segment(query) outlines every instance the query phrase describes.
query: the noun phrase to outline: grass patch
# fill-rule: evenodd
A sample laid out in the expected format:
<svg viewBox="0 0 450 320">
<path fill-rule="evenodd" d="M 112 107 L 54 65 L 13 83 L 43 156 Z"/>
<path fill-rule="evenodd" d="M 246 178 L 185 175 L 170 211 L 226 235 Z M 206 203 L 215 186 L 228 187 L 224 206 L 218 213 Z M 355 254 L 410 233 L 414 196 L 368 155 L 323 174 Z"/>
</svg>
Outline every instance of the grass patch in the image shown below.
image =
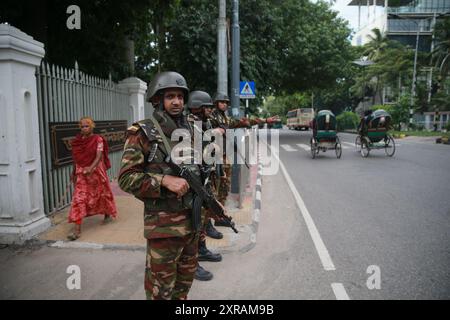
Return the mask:
<svg viewBox="0 0 450 320">
<path fill-rule="evenodd" d="M 391 134 L 395 136 L 397 136 L 401 134 L 403 134 L 406 136 L 410 136 L 427 137 L 431 137 L 435 136 L 438 137 L 440 136 L 450 138 L 450 132 L 438 132 L 430 131 L 432 132 L 424 131 L 390 131 Z"/>
</svg>

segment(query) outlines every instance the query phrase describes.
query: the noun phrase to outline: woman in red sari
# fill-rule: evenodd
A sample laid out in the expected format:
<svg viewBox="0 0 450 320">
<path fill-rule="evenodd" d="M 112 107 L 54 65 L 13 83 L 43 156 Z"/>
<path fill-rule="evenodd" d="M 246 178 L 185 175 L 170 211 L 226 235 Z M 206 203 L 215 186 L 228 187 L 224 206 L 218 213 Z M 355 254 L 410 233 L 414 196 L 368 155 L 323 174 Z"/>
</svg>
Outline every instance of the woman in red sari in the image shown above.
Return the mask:
<svg viewBox="0 0 450 320">
<path fill-rule="evenodd" d="M 69 214 L 69 223 L 75 223 L 74 232 L 67 237 L 71 240 L 75 240 L 79 238 L 81 234 L 81 229 L 82 219 L 87 216 L 98 214 L 103 214 L 105 223 L 110 221 L 117 216 L 117 211 L 106 171 L 111 167 L 108 155 L 108 145 L 105 139 L 101 136 L 93 133 L 95 125 L 94 121 L 89 117 L 82 117 L 79 123 L 81 131 L 72 142 L 72 154 L 74 162 L 74 171 L 72 174 L 72 180 L 75 185 L 75 189 Z"/>
</svg>

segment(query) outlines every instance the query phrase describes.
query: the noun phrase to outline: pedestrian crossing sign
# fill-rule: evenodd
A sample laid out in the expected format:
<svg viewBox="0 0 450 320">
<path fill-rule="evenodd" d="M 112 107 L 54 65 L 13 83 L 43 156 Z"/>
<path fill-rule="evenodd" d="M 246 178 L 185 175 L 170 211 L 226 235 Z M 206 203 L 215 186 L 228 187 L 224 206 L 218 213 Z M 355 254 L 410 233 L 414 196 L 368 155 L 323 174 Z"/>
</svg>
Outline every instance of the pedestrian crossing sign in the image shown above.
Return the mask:
<svg viewBox="0 0 450 320">
<path fill-rule="evenodd" d="M 240 98 L 243 99 L 252 99 L 256 97 L 255 94 L 255 83 L 252 81 L 241 81 L 240 84 Z"/>
</svg>

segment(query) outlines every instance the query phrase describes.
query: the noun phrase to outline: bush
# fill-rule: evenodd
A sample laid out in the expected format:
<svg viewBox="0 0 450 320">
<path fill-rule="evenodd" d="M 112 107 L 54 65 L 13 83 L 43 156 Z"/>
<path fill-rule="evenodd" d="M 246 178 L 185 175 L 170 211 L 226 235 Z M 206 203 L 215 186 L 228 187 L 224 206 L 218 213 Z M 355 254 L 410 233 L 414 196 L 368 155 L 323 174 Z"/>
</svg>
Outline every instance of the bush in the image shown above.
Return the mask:
<svg viewBox="0 0 450 320">
<path fill-rule="evenodd" d="M 445 127 L 446 131 L 449 132 L 450 132 L 450 121 L 448 122 L 447 123 Z"/>
<path fill-rule="evenodd" d="M 357 127 L 359 123 L 360 119 L 356 113 L 347 111 L 342 113 L 336 117 L 338 130 L 342 131 L 343 130 L 356 130 Z"/>
</svg>

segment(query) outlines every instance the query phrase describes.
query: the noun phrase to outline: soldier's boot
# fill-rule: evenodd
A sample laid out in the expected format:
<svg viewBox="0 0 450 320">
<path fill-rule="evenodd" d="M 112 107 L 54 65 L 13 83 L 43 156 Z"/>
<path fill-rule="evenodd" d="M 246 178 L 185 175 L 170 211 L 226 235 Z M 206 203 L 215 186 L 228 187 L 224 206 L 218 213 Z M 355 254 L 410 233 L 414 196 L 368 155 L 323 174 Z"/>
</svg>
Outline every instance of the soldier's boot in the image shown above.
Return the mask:
<svg viewBox="0 0 450 320">
<path fill-rule="evenodd" d="M 212 279 L 213 278 L 213 274 L 210 272 L 206 270 L 198 264 L 195 272 L 194 277 L 196 280 L 204 281 L 208 281 Z"/>
<path fill-rule="evenodd" d="M 205 261 L 218 262 L 222 260 L 222 257 L 220 253 L 214 253 L 207 249 L 206 245 L 206 241 L 199 241 L 198 256 L 198 261 Z"/>
<path fill-rule="evenodd" d="M 211 219 L 208 219 L 208 222 L 206 226 L 206 231 L 205 229 L 207 236 L 208 236 L 215 239 L 221 239 L 223 238 L 223 234 L 216 229 L 214 227 L 211 221 Z"/>
</svg>

